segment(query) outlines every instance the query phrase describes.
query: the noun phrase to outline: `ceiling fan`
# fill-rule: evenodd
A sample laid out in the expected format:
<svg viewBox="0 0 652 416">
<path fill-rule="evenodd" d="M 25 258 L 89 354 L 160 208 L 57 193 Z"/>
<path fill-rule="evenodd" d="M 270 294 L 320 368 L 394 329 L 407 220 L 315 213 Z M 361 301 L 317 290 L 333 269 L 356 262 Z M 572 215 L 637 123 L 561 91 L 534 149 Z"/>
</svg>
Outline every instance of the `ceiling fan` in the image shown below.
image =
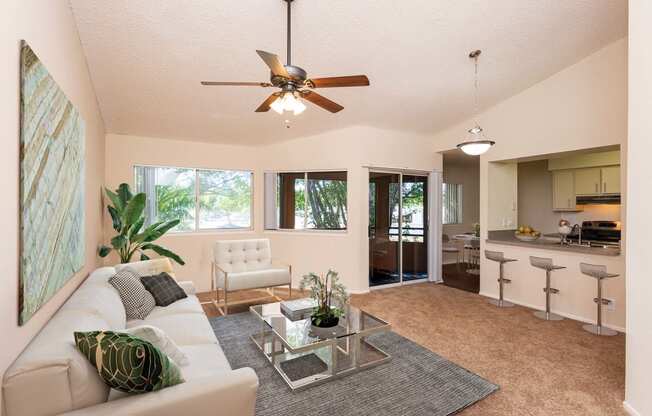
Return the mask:
<svg viewBox="0 0 652 416">
<path fill-rule="evenodd" d="M 293 0 L 282 0 L 287 2 L 287 64 L 284 66 L 277 55 L 260 50 L 256 51 L 271 71 L 270 82 L 226 82 L 202 81 L 201 84 L 207 86 L 243 86 L 276 87 L 280 89 L 269 96 L 255 111 L 260 112 L 266 112 L 272 109 L 281 115 L 286 111 L 291 111 L 296 115 L 302 113 L 306 107 L 300 99 L 306 100 L 332 113 L 340 112 L 344 107 L 313 91 L 313 89 L 323 88 L 369 86 L 369 81 L 366 75 L 345 76 L 321 78 L 308 78 L 306 70 L 291 64 L 291 4 Z"/>
</svg>

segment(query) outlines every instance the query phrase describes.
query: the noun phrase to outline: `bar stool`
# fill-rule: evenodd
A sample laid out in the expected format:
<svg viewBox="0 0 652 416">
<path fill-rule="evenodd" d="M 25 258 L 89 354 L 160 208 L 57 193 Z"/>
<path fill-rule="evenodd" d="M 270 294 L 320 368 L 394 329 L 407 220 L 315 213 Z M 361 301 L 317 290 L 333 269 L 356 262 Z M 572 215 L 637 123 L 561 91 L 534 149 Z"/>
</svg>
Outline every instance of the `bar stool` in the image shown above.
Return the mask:
<svg viewBox="0 0 652 416">
<path fill-rule="evenodd" d="M 602 305 L 609 305 L 612 301 L 602 298 L 602 280 L 609 278 L 617 277 L 620 275 L 616 274 L 608 273 L 605 265 L 597 265 L 582 263 L 580 263 L 580 269 L 582 273 L 597 279 L 597 298 L 592 299 L 597 305 L 597 325 L 591 324 L 583 325 L 583 329 L 593 334 L 603 336 L 614 336 L 619 333 L 616 331 L 602 326 Z"/>
<path fill-rule="evenodd" d="M 450 243 L 450 239 L 448 235 L 444 233 L 443 235 L 442 233 L 442 252 L 445 253 L 454 253 L 456 256 L 456 267 L 459 272 L 460 256 L 461 252 L 459 247 Z"/>
<path fill-rule="evenodd" d="M 485 255 L 488 260 L 495 261 L 499 263 L 499 277 L 497 281 L 499 282 L 499 299 L 490 299 L 489 303 L 499 307 L 513 307 L 514 304 L 503 299 L 504 285 L 511 283 L 511 280 L 503 277 L 504 268 L 504 264 L 510 262 L 517 261 L 517 259 L 505 258 L 503 252 L 485 250 Z"/>
<path fill-rule="evenodd" d="M 551 287 L 551 272 L 557 270 L 564 269 L 567 267 L 554 265 L 551 258 L 545 258 L 530 256 L 530 264 L 534 267 L 546 270 L 546 287 L 542 289 L 546 294 L 546 307 L 545 311 L 537 311 L 533 314 L 538 318 L 546 320 L 552 320 L 557 321 L 565 319 L 561 316 L 550 312 L 550 295 L 559 293 L 559 290 Z"/>
</svg>

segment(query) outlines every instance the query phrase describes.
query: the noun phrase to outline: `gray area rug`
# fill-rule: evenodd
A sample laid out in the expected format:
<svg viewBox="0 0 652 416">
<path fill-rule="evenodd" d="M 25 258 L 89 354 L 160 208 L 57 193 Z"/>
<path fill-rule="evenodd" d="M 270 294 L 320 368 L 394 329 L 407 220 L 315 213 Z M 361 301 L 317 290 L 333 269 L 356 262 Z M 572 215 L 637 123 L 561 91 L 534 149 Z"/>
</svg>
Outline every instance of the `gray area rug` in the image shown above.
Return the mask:
<svg viewBox="0 0 652 416">
<path fill-rule="evenodd" d="M 312 387 L 293 392 L 285 383 L 248 336 L 260 330 L 260 323 L 248 312 L 222 317 L 211 318 L 210 322 L 232 368 L 251 367 L 257 374 L 260 382 L 255 415 L 262 416 L 354 415 L 358 416 L 383 415 L 431 415 L 442 416 L 454 414 L 498 390 L 498 386 L 393 332 L 371 336 L 368 341 L 392 355 L 392 360 L 387 363 Z"/>
</svg>

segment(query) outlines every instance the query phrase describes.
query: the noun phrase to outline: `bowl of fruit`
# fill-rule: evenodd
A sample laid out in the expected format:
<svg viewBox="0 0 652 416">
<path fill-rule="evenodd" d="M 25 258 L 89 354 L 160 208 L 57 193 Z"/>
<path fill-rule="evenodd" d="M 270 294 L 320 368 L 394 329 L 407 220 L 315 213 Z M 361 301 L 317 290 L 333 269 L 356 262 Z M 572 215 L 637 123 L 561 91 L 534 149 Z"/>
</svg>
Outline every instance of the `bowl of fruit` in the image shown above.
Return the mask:
<svg viewBox="0 0 652 416">
<path fill-rule="evenodd" d="M 520 226 L 515 233 L 515 237 L 520 241 L 531 242 L 536 240 L 541 237 L 541 232 L 540 232 L 529 226 Z"/>
</svg>

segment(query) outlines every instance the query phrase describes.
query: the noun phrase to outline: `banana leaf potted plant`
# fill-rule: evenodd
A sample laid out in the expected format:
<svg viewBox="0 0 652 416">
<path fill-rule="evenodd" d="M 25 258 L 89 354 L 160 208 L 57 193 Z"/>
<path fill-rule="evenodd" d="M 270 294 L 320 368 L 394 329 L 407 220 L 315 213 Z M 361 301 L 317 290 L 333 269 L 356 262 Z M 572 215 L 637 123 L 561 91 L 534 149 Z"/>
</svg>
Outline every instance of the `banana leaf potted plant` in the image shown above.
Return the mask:
<svg viewBox="0 0 652 416">
<path fill-rule="evenodd" d="M 317 305 L 312 311 L 311 320 L 312 325 L 321 328 L 330 328 L 335 326 L 339 323 L 339 319 L 344 313 L 344 308 L 348 301 L 348 295 L 344 286 L 339 282 L 338 273 L 333 270 L 329 270 L 326 275 L 311 273 L 303 276 L 300 285 L 301 290 L 310 288 L 311 298 L 315 300 Z"/>
<path fill-rule="evenodd" d="M 114 191 L 104 188 L 110 204 L 106 207 L 111 217 L 113 229 L 118 233 L 110 241 L 111 246 L 101 245 L 98 250 L 99 257 L 106 257 L 112 250 L 118 254 L 121 263 L 129 263 L 134 255 L 139 254 L 139 260 L 145 260 L 151 259 L 145 251 L 152 251 L 161 256 L 170 258 L 181 265 L 186 264 L 177 254 L 153 242 L 180 223 L 179 219 L 168 221 L 156 222 L 144 228 L 146 196 L 144 192 L 133 195 L 128 184 L 123 183 Z"/>
</svg>

